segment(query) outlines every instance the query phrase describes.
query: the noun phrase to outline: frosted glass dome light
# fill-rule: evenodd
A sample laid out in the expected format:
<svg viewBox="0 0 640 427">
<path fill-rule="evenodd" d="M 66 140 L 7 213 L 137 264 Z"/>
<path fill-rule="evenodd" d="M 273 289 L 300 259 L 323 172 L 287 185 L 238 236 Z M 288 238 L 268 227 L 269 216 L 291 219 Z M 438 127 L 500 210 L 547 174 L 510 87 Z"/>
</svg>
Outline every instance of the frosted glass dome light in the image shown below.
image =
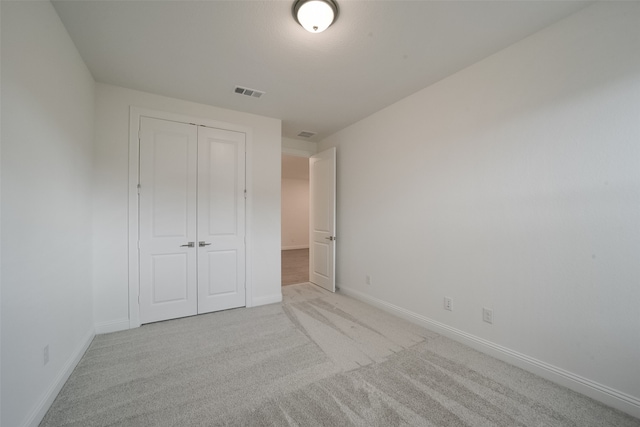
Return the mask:
<svg viewBox="0 0 640 427">
<path fill-rule="evenodd" d="M 293 12 L 294 16 L 300 25 L 308 31 L 312 33 L 319 33 L 327 29 L 333 23 L 336 18 L 338 13 L 337 4 L 332 0 L 297 0 L 294 4 L 294 8 Z"/>
</svg>

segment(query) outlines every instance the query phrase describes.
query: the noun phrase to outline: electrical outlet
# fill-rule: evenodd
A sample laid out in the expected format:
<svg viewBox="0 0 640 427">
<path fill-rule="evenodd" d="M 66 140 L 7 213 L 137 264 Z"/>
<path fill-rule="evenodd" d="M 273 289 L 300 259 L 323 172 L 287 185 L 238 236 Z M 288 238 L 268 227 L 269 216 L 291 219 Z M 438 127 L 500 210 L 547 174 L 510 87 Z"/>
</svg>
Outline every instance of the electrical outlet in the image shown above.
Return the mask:
<svg viewBox="0 0 640 427">
<path fill-rule="evenodd" d="M 43 359 L 44 365 L 47 365 L 49 361 L 49 345 L 46 345 L 43 350 Z"/>
<path fill-rule="evenodd" d="M 448 297 L 445 297 L 444 300 L 444 306 L 445 310 L 452 311 L 452 299 Z"/>
<path fill-rule="evenodd" d="M 485 307 L 483 309 L 483 321 L 487 323 L 492 324 L 493 322 L 493 312 L 492 310 Z"/>
<path fill-rule="evenodd" d="M 370 275 L 366 275 L 365 282 L 367 285 L 371 285 L 372 279 L 371 281 L 371 277 Z"/>
</svg>

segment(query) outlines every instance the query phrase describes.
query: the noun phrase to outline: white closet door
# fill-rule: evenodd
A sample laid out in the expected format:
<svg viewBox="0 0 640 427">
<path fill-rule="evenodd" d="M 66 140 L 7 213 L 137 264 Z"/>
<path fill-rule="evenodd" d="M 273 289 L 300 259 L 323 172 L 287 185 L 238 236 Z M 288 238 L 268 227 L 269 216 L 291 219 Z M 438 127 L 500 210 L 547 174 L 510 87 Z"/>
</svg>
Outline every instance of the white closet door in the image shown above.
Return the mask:
<svg viewBox="0 0 640 427">
<path fill-rule="evenodd" d="M 198 312 L 203 313 L 245 306 L 245 133 L 203 127 L 198 127 L 198 297 Z"/>
<path fill-rule="evenodd" d="M 145 323 L 197 314 L 197 295 L 196 258 L 197 254 L 196 229 L 197 131 L 197 126 L 145 117 L 141 119 L 140 147 L 139 252 L 140 274 L 140 321 Z"/>
</svg>

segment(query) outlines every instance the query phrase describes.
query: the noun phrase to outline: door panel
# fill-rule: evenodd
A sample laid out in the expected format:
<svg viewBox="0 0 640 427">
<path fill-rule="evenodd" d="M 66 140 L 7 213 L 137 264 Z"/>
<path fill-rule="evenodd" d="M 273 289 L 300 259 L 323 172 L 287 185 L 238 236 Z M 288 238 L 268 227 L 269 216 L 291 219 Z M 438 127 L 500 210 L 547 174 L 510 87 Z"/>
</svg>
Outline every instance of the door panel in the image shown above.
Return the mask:
<svg viewBox="0 0 640 427">
<path fill-rule="evenodd" d="M 310 158 L 310 281 L 330 291 L 335 293 L 335 226 L 336 204 L 336 149 L 334 147 Z"/>
<path fill-rule="evenodd" d="M 329 266 L 329 261 L 330 249 L 328 243 L 320 242 L 313 242 L 314 248 L 314 267 L 313 271 L 317 274 L 319 274 L 328 279 L 330 271 Z"/>
<path fill-rule="evenodd" d="M 184 237 L 188 235 L 188 226 L 193 224 L 193 220 L 187 217 L 195 212 L 187 210 L 189 198 L 193 196 L 189 186 L 193 184 L 190 169 L 194 169 L 193 158 L 188 158 L 194 148 L 189 146 L 190 142 L 188 134 L 180 134 L 175 132 L 155 132 L 151 147 L 152 155 L 151 162 L 153 187 L 151 196 L 152 206 L 151 214 L 152 226 L 152 236 L 156 238 L 167 237 Z"/>
<path fill-rule="evenodd" d="M 167 303 L 186 300 L 189 295 L 188 285 L 189 281 L 188 266 L 188 256 L 184 253 L 177 253 L 173 254 L 151 255 L 151 271 L 153 287 L 152 288 L 152 304 Z"/>
<path fill-rule="evenodd" d="M 182 246 L 196 239 L 196 194 L 197 128 L 191 125 L 143 117 L 140 123 L 140 193 L 139 206 L 140 212 L 139 239 L 140 287 L 140 321 L 144 323 L 197 314 L 196 248 Z"/>
<path fill-rule="evenodd" d="M 208 251 L 207 254 L 208 259 L 209 281 L 207 285 L 208 297 L 222 296 L 226 294 L 234 294 L 238 292 L 238 281 L 237 272 L 238 256 L 237 251 Z"/>
<path fill-rule="evenodd" d="M 237 235 L 238 229 L 238 202 L 240 197 L 244 198 L 244 194 L 239 194 L 239 190 L 244 190 L 244 184 L 240 183 L 237 171 L 241 148 L 236 140 L 227 140 L 223 139 L 226 135 L 221 135 L 222 131 L 210 129 L 205 129 L 200 132 L 206 132 L 207 136 L 201 137 L 200 147 L 204 152 L 208 151 L 208 162 L 200 162 L 203 169 L 202 177 L 206 175 L 208 188 L 200 193 L 201 198 L 200 203 L 208 202 L 208 211 L 199 213 L 208 217 L 207 232 L 211 235 Z"/>
<path fill-rule="evenodd" d="M 198 246 L 198 312 L 202 313 L 245 306 L 245 199 L 244 195 L 245 183 L 245 133 L 200 127 L 198 135 L 198 242 L 203 242 L 203 246 Z"/>
</svg>

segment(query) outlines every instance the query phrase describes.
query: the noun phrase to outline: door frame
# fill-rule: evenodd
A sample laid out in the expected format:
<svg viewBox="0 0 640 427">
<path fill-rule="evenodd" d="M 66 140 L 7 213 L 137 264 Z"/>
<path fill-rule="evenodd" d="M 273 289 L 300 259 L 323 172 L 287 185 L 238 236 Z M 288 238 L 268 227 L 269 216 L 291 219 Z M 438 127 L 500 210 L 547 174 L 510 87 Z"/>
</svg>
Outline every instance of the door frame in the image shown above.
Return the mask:
<svg viewBox="0 0 640 427">
<path fill-rule="evenodd" d="M 139 304 L 139 259 L 138 252 L 139 218 L 138 193 L 140 148 L 139 134 L 140 118 L 146 117 L 232 131 L 241 132 L 246 135 L 245 148 L 245 186 L 247 193 L 245 204 L 245 307 L 253 307 L 251 247 L 252 239 L 251 225 L 252 211 L 252 150 L 253 132 L 251 127 L 244 126 L 212 119 L 185 115 L 133 106 L 130 106 L 129 121 L 129 168 L 128 191 L 128 277 L 129 299 L 129 329 L 141 327 Z"/>
</svg>

